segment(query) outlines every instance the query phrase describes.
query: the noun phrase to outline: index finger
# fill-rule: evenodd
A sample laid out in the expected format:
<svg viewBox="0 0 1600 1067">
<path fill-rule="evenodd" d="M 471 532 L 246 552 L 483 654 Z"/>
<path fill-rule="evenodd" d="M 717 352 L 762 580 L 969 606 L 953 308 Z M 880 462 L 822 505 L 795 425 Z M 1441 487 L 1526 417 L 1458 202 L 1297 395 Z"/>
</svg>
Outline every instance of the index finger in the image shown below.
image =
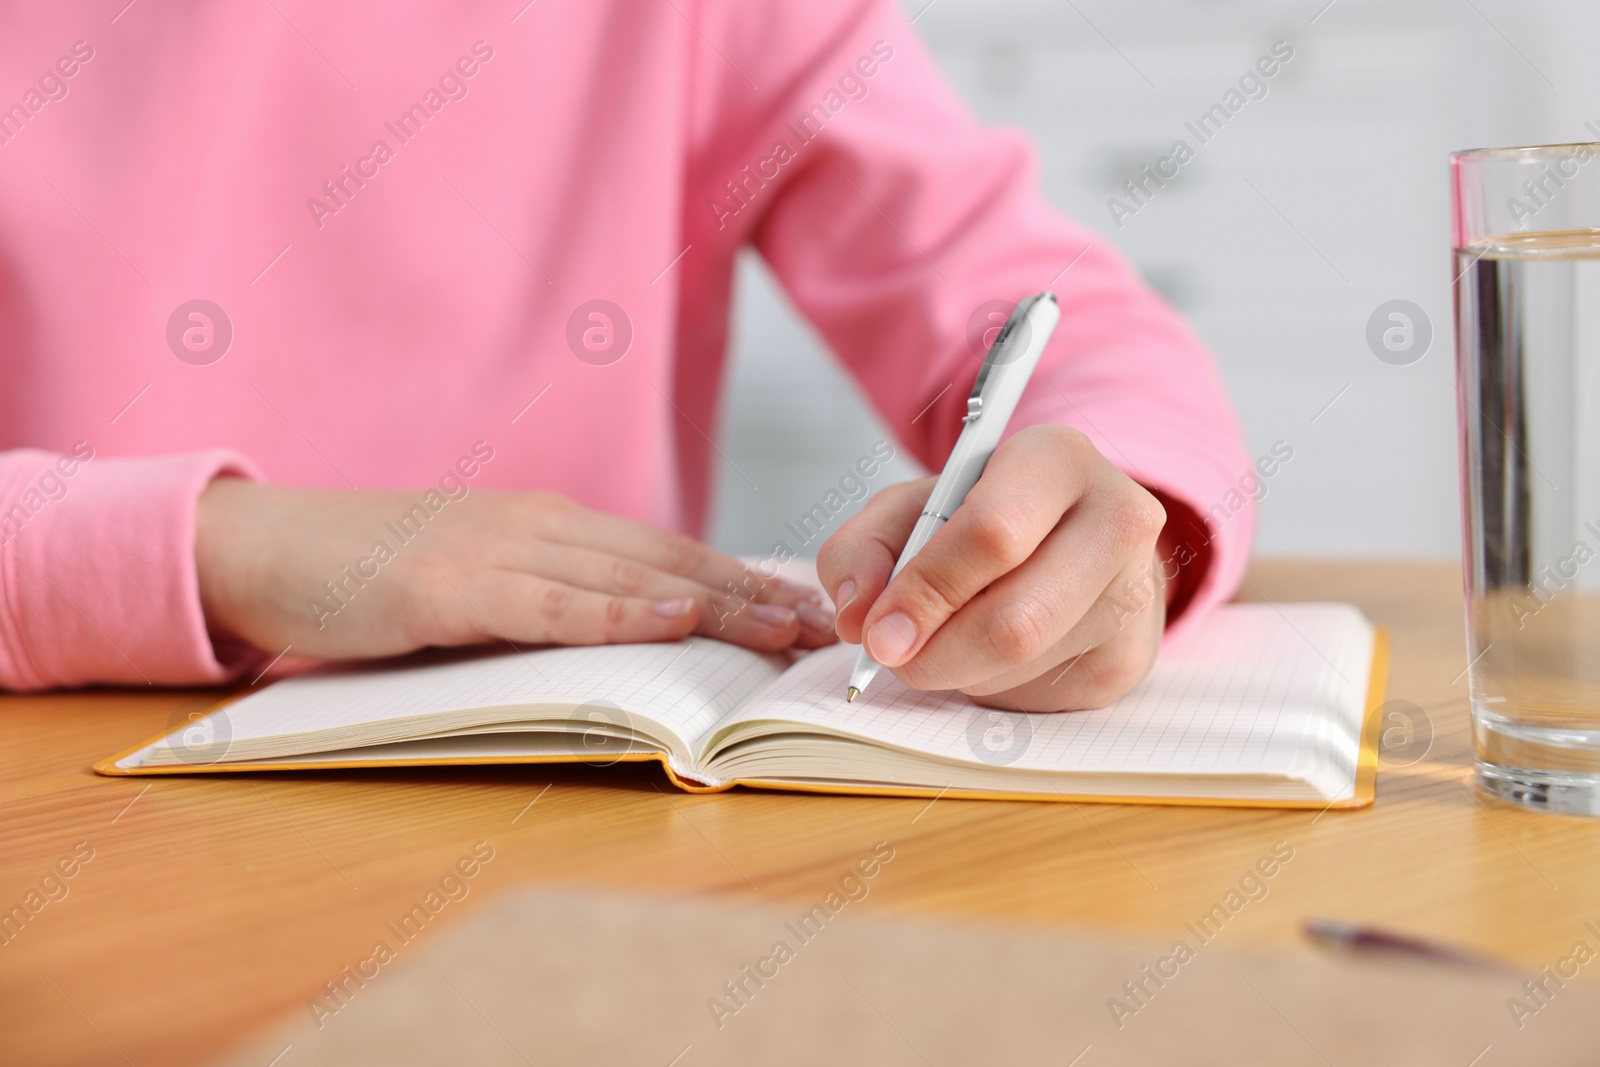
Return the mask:
<svg viewBox="0 0 1600 1067">
<path fill-rule="evenodd" d="M 887 584 L 893 568 L 935 483 L 935 478 L 929 477 L 887 486 L 872 496 L 861 510 L 825 541 L 818 553 L 818 577 L 837 607 L 836 629 L 841 639 L 859 644 L 862 624 L 869 609 Z"/>
</svg>

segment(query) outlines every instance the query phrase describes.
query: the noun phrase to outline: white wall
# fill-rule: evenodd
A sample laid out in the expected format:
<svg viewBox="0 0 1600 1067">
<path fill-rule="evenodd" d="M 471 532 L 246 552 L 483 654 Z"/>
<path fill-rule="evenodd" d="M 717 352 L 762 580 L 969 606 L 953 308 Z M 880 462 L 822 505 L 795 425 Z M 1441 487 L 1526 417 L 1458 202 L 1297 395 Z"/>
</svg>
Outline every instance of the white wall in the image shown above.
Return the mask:
<svg viewBox="0 0 1600 1067">
<path fill-rule="evenodd" d="M 1459 551 L 1446 155 L 1464 147 L 1596 139 L 1583 123 L 1600 123 L 1600 72 L 1592 57 L 1600 26 L 1600 5 L 1572 0 L 1347 0 L 1267 3 L 1261 0 L 936 0 L 907 0 L 906 7 L 949 76 L 983 121 L 1029 130 L 1043 160 L 1043 192 L 1057 207 L 1111 238 L 1191 321 L 1215 352 L 1257 455 L 1282 439 L 1294 446 L 1294 459 L 1269 484 L 1257 543 L 1259 554 L 1450 556 Z M 740 472 L 722 468 L 712 539 L 735 552 L 768 550 L 783 521 L 807 510 L 885 432 L 759 263 L 752 259 L 741 272 L 732 385 L 724 418 L 725 450 Z M 1105 202 L 1140 165 L 1165 154 L 1190 120 L 1214 102 L 1279 39 L 1291 42 L 1296 56 L 1152 202 L 1117 228 Z M 1425 358 L 1409 366 L 1386 365 L 1366 346 L 1366 322 L 1376 306 L 1397 297 L 1417 302 L 1432 320 L 1433 343 Z"/>
</svg>

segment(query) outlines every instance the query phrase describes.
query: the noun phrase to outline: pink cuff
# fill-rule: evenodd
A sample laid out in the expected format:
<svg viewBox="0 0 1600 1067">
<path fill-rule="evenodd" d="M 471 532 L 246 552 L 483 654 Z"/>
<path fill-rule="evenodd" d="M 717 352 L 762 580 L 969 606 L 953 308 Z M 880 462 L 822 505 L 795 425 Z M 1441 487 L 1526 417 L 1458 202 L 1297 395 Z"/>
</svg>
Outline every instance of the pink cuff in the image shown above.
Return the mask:
<svg viewBox="0 0 1600 1067">
<path fill-rule="evenodd" d="M 35 689 L 103 684 L 195 685 L 228 681 L 260 657 L 256 651 L 230 645 L 220 657 L 208 634 L 200 602 L 194 552 L 197 497 L 214 477 L 225 474 L 261 480 L 260 471 L 244 456 L 225 450 L 148 458 L 97 458 L 88 443 L 80 442 L 74 453 L 62 455 L 29 449 L 0 454 L 0 689 Z"/>
</svg>

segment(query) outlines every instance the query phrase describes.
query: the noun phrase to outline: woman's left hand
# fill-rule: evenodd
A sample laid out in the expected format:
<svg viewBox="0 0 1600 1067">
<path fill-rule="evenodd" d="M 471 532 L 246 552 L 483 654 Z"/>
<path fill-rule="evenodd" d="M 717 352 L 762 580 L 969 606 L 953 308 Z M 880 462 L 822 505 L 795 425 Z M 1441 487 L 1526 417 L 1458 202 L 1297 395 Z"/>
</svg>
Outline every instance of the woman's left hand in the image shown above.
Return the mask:
<svg viewBox="0 0 1600 1067">
<path fill-rule="evenodd" d="M 990 707 L 1030 711 L 1065 711 L 1106 706 L 1144 679 L 1154 660 L 1165 625 L 1166 595 L 1157 547 L 1167 516 L 1155 497 L 1104 458 L 1081 432 L 1062 426 L 1038 425 L 1020 431 L 999 446 L 965 502 L 891 583 L 889 576 L 936 480 L 930 477 L 885 488 L 821 547 L 818 575 L 838 606 L 837 632 L 846 642 L 865 643 L 875 659 L 914 689 L 957 689 Z"/>
</svg>

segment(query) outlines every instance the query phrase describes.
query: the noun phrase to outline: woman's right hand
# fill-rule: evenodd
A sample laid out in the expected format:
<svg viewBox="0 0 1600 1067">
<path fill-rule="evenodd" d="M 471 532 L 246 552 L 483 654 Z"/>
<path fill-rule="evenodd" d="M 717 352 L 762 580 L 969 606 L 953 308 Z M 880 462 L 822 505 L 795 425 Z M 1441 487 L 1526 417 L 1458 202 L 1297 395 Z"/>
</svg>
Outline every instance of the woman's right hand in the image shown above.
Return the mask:
<svg viewBox="0 0 1600 1067">
<path fill-rule="evenodd" d="M 274 654 L 288 648 L 297 656 L 328 659 L 389 656 L 422 648 L 502 642 L 576 645 L 674 640 L 695 632 L 763 651 L 825 645 L 834 640 L 834 614 L 817 591 L 758 574 L 738 561 L 685 536 L 583 507 L 555 493 L 475 490 L 446 502 L 432 513 L 421 502 L 428 491 L 352 491 L 296 489 L 221 477 L 210 484 L 198 502 L 195 552 L 201 601 L 209 627 Z"/>
</svg>

